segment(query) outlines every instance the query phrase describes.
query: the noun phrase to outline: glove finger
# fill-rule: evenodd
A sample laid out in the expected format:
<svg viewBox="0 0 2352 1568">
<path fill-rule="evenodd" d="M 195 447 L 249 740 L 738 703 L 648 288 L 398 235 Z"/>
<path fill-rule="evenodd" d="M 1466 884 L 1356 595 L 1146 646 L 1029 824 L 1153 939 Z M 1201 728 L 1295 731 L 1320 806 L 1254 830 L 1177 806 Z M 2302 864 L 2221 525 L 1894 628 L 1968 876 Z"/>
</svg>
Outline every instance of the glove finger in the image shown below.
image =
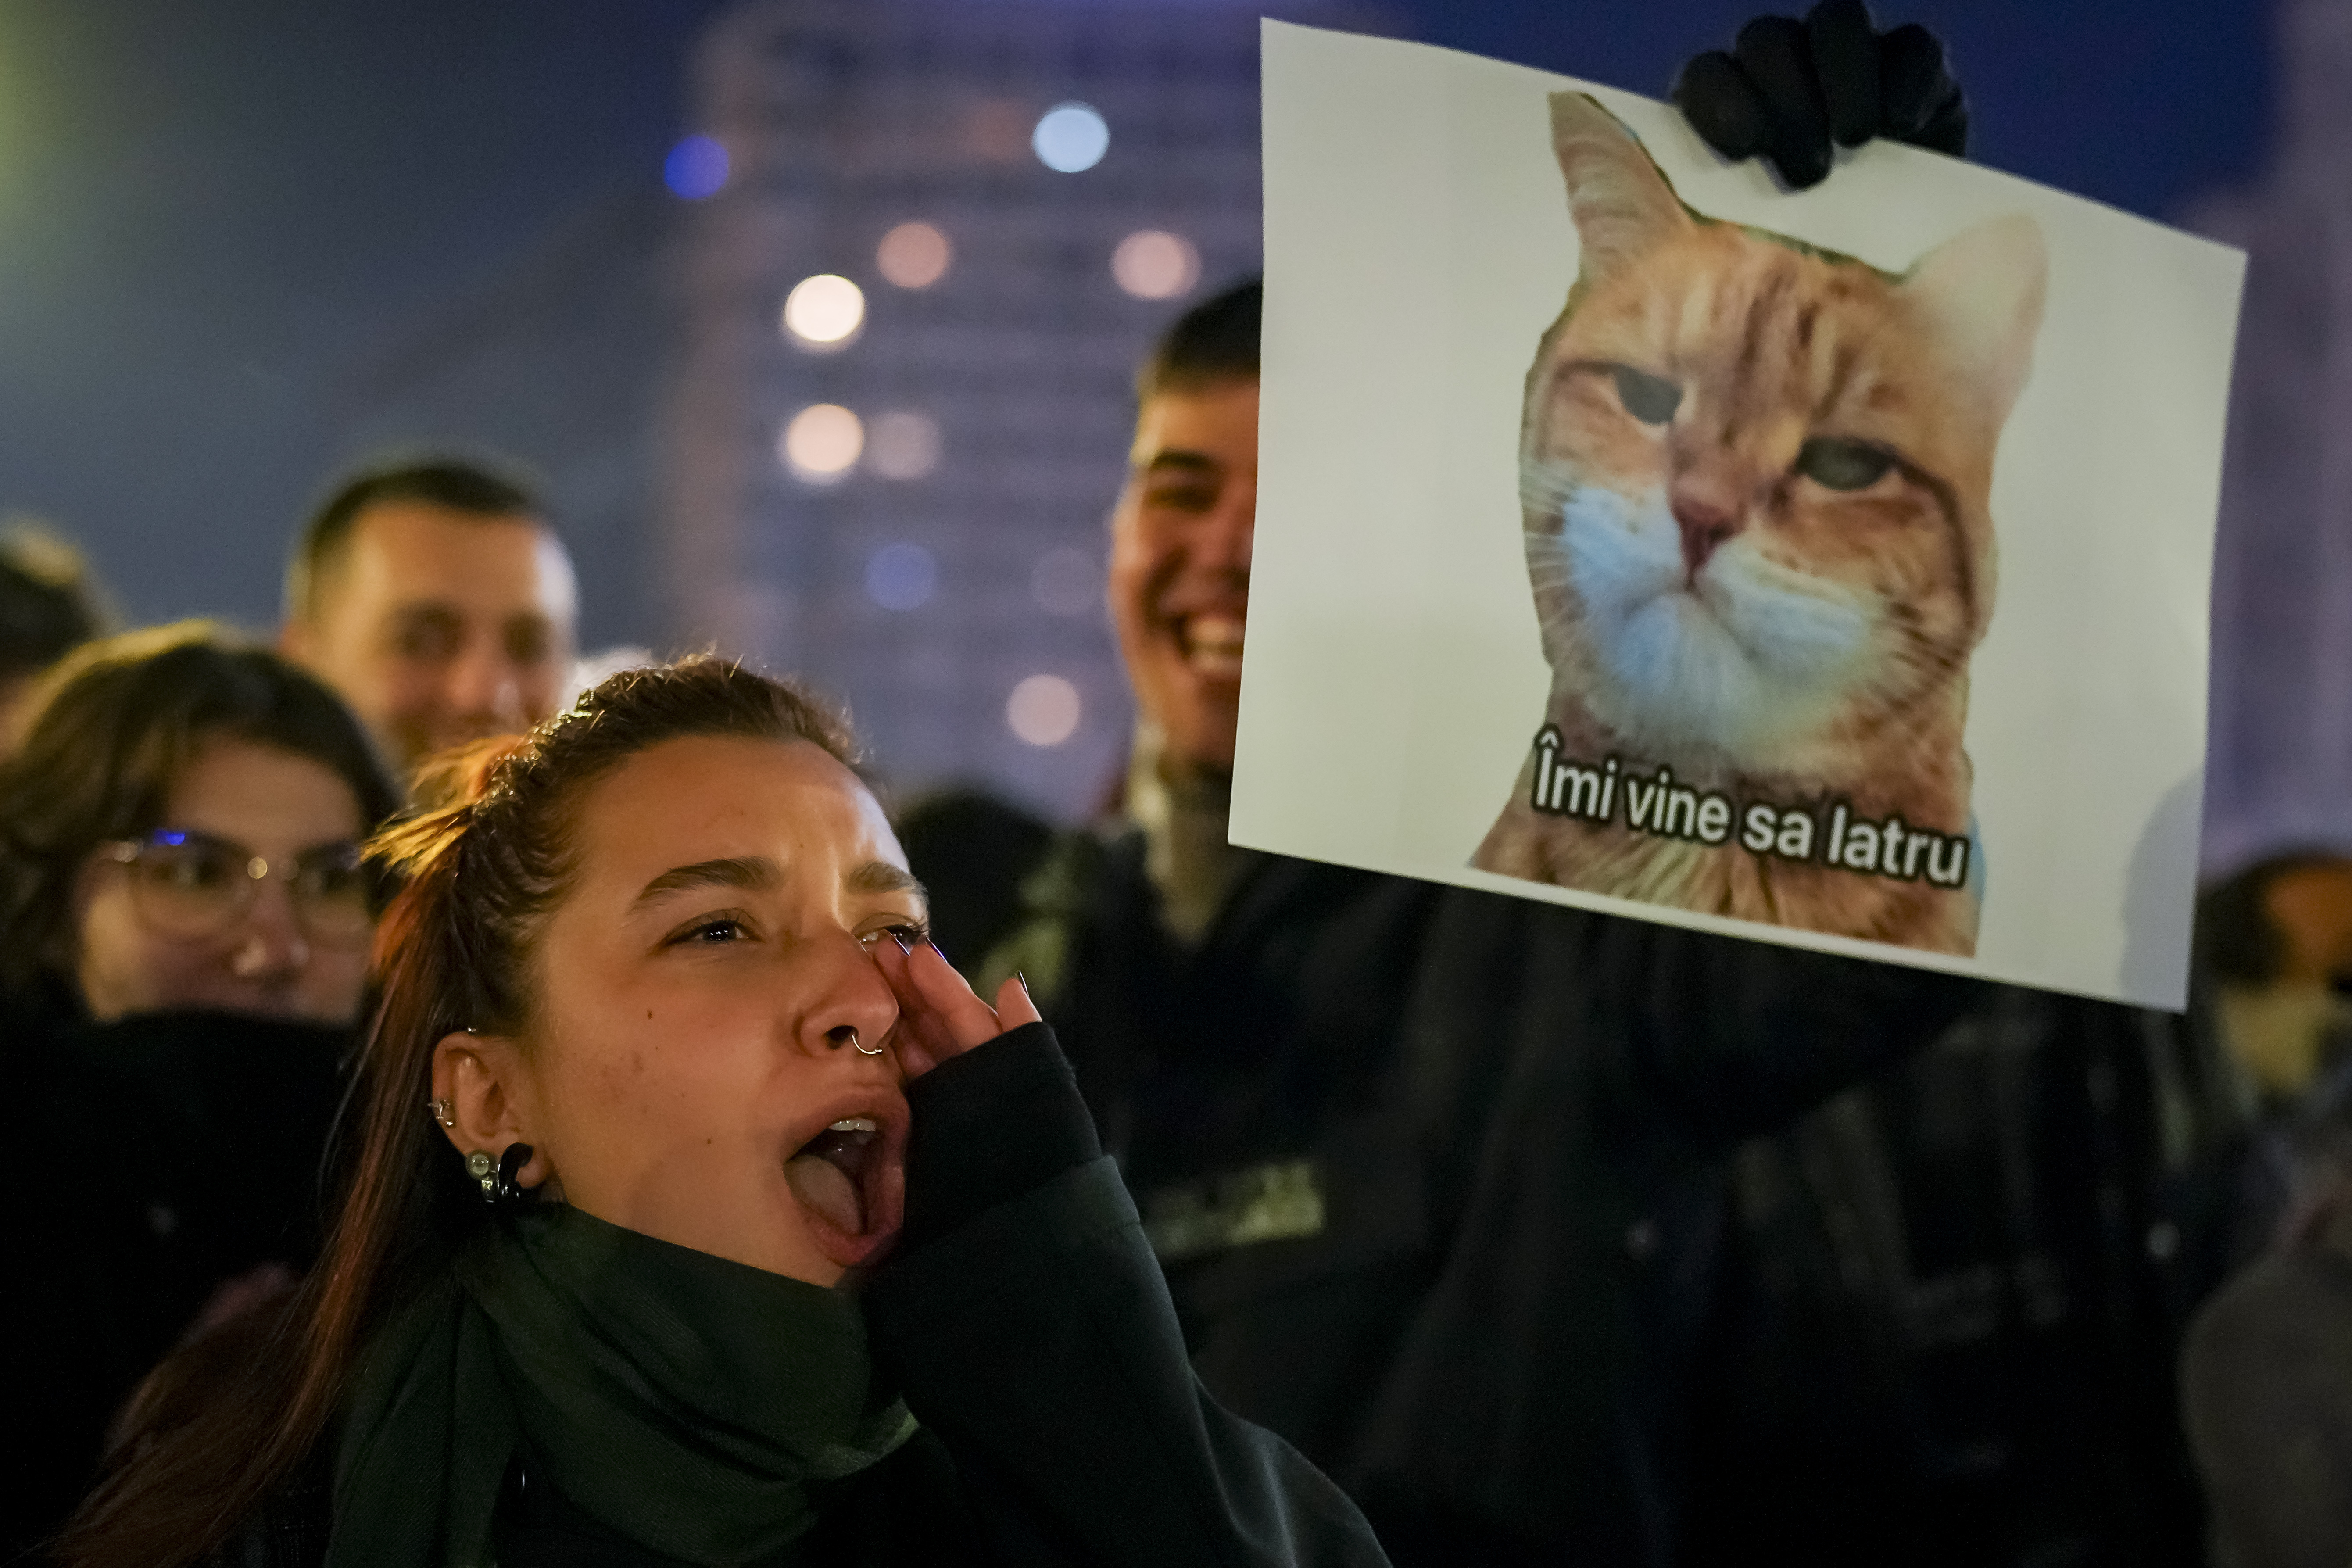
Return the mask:
<svg viewBox="0 0 2352 1568">
<path fill-rule="evenodd" d="M 1720 156 L 1736 163 L 1763 152 L 1770 141 L 1774 123 L 1762 98 L 1728 53 L 1709 50 L 1690 59 L 1677 79 L 1670 96 L 1700 137 Z"/>
<path fill-rule="evenodd" d="M 1803 25 L 1790 17 L 1767 16 L 1755 19 L 1742 28 L 1735 46 L 1735 58 L 1769 108 L 1774 130 L 1765 154 L 1790 186 L 1802 189 L 1826 177 L 1832 159 L 1827 110 L 1815 75 Z"/>
<path fill-rule="evenodd" d="M 1951 92 L 1933 111 L 1916 139 L 1915 144 L 1957 157 L 1965 156 L 1967 145 L 1969 119 L 1965 95 L 1956 84 Z"/>
<path fill-rule="evenodd" d="M 1879 41 L 1881 93 L 1882 135 L 1915 142 L 1936 110 L 1958 89 L 1948 71 L 1942 45 L 1934 34 L 1916 23 L 1888 31 Z"/>
<path fill-rule="evenodd" d="M 1856 147 L 1879 133 L 1881 122 L 1879 49 L 1865 0 L 1821 0 L 1806 16 L 1805 26 L 1810 51 L 1825 105 L 1831 137 L 1840 145 Z"/>
</svg>

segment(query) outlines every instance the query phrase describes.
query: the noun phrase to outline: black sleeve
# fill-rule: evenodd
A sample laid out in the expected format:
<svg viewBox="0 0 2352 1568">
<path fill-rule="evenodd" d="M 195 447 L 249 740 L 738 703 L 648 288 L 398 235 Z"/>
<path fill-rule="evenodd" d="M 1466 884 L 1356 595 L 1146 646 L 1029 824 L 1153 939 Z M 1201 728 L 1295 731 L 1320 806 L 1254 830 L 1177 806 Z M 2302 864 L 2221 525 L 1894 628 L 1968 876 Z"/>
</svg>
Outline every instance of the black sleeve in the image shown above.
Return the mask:
<svg viewBox="0 0 2352 1568">
<path fill-rule="evenodd" d="M 867 1282 L 864 1301 L 877 1359 L 897 1377 L 910 1410 L 951 1454 L 1000 1555 L 1011 1563 L 1118 1568 L 1386 1563 L 1356 1506 L 1286 1443 L 1219 1407 L 1194 1376 L 1165 1286 L 1115 1164 L 1098 1156 L 1072 1161 L 1071 1127 L 1086 1114 L 1049 1032 L 1036 1026 L 941 1065 L 915 1088 L 970 1062 L 932 1093 L 957 1107 L 927 1125 L 919 1100 L 909 1163 L 909 1220 L 925 1230 Z M 1060 1167 L 1024 1191 L 998 1194 L 1050 1165 Z M 933 1195 L 917 1195 L 919 1176 L 939 1184 Z M 1035 1149 L 1021 1150 L 1022 1132 L 1036 1132 Z"/>
<path fill-rule="evenodd" d="M 1931 1042 L 1993 988 L 1982 981 L 1929 971 L 1654 925 L 1638 933 L 1617 932 L 1626 946 L 1647 946 L 1646 954 L 1628 955 L 1622 973 L 1638 975 L 1621 1029 L 1631 1078 L 1704 1139 L 1723 1143 L 1784 1126 L 1829 1098 Z"/>
<path fill-rule="evenodd" d="M 1076 1090 L 1073 1075 L 1048 1026 L 1037 1024 L 1018 1028 L 949 1059 L 907 1087 L 914 1131 L 908 1155 L 907 1208 L 899 1245 L 906 1251 L 961 1227 L 984 1210 L 1019 1197 L 1066 1170 L 1101 1156 L 1097 1131 Z"/>
</svg>

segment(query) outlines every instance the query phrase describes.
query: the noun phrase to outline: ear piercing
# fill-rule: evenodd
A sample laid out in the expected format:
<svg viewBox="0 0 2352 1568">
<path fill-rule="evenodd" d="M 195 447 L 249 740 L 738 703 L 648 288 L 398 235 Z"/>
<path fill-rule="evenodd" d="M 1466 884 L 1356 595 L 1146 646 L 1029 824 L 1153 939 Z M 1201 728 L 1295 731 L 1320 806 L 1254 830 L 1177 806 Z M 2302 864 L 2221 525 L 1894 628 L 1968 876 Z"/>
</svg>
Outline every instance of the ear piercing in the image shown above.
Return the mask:
<svg viewBox="0 0 2352 1568">
<path fill-rule="evenodd" d="M 529 1195 L 528 1190 L 520 1186 L 517 1178 L 534 1153 L 531 1146 L 520 1142 L 509 1143 L 502 1156 L 494 1163 L 488 1152 L 478 1149 L 468 1153 L 466 1160 L 467 1173 L 478 1184 L 484 1201 L 495 1208 L 505 1209 L 520 1205 Z"/>
<path fill-rule="evenodd" d="M 435 1098 L 425 1102 L 427 1110 L 443 1128 L 455 1130 L 454 1110 L 454 1101 L 447 1098 Z"/>
</svg>

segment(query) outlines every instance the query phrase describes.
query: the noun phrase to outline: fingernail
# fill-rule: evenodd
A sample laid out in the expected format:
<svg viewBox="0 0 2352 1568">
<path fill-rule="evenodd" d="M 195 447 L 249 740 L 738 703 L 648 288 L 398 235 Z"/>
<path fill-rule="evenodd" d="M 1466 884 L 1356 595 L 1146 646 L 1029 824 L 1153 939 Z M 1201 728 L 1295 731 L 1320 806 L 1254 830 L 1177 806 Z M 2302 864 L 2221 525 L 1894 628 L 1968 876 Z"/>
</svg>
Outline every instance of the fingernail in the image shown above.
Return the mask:
<svg viewBox="0 0 2352 1568">
<path fill-rule="evenodd" d="M 913 950 L 912 943 L 903 931 L 893 930 L 890 934 L 903 955 L 910 956 Z"/>
<path fill-rule="evenodd" d="M 1025 973 L 1016 968 L 1015 976 L 1020 984 L 1024 995 L 1028 994 L 1030 990 L 1025 978 Z"/>
<path fill-rule="evenodd" d="M 947 956 L 934 940 L 927 943 L 932 952 L 939 956 L 943 963 L 950 963 L 950 966 L 952 967 L 951 962 L 948 960 Z"/>
</svg>

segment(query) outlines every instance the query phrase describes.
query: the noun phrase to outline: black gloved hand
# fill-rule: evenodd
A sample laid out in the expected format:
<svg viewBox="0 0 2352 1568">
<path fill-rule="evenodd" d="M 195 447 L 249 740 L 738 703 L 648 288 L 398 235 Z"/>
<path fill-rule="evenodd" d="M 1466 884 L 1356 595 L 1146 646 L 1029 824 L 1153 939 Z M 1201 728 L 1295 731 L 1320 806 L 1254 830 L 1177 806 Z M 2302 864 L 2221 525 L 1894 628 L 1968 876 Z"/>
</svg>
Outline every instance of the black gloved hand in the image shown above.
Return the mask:
<svg viewBox="0 0 2352 1568">
<path fill-rule="evenodd" d="M 1800 190 L 1819 183 L 1832 166 L 1832 142 L 1853 148 L 1878 135 L 1958 156 L 1965 153 L 1969 117 L 1964 93 L 1948 70 L 1940 40 L 1916 22 L 1879 34 L 1863 0 L 1821 0 L 1801 22 L 1784 16 L 1760 16 L 1743 26 L 1731 53 L 1707 50 L 1685 64 L 1670 95 L 1702 138 L 1727 160 L 1762 155 L 1787 185 Z"/>
</svg>

